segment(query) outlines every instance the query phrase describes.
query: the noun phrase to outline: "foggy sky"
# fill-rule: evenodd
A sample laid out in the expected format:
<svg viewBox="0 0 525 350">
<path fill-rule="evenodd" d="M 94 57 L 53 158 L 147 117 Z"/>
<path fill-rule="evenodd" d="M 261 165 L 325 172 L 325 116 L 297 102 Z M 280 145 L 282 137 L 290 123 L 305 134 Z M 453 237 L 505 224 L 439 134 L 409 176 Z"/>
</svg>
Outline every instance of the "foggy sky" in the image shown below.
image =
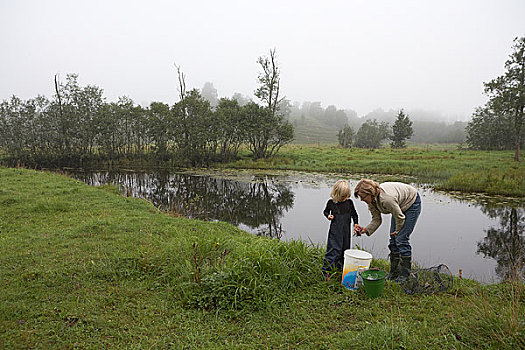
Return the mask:
<svg viewBox="0 0 525 350">
<path fill-rule="evenodd" d="M 0 0 L 0 100 L 9 99 L 13 94 L 27 100 L 41 94 L 51 98 L 54 92 L 53 77 L 58 73 L 64 82 L 67 73 L 78 73 L 80 85 L 93 84 L 103 88 L 108 101 L 114 101 L 124 95 L 145 106 L 154 100 L 172 104 L 178 101 L 177 76 L 174 64 L 179 65 L 186 76 L 186 89 L 201 88 L 205 82 L 212 82 L 221 97 L 230 97 L 236 92 L 253 97 L 259 70 L 256 59 L 275 47 L 281 72 L 281 93 L 292 101 L 320 101 L 323 107 L 334 105 L 341 109 L 354 109 L 361 116 L 375 109 L 421 109 L 439 111 L 459 119 L 467 120 L 476 106 L 484 105 L 483 83 L 501 75 L 514 38 L 525 35 L 525 0 L 442 0 L 438 1 L 406 0 L 316 1 L 300 0 L 234 1 L 230 0 L 138 1 L 109 0 L 73 1 Z"/>
</svg>

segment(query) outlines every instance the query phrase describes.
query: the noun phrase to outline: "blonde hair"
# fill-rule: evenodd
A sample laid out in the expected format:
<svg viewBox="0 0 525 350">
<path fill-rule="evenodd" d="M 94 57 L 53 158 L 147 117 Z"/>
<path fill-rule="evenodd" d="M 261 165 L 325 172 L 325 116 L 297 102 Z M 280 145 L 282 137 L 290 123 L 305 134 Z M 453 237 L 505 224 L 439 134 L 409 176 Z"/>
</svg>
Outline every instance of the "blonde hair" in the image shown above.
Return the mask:
<svg viewBox="0 0 525 350">
<path fill-rule="evenodd" d="M 364 197 L 368 195 L 371 195 L 374 200 L 377 196 L 379 196 L 381 189 L 378 183 L 372 180 L 368 179 L 363 179 L 359 181 L 354 190 L 354 195 L 357 199 L 358 196 Z"/>
<path fill-rule="evenodd" d="M 334 202 L 342 202 L 344 201 L 351 196 L 351 191 L 350 186 L 346 180 L 338 180 L 335 184 L 332 190 L 330 195 Z"/>
</svg>

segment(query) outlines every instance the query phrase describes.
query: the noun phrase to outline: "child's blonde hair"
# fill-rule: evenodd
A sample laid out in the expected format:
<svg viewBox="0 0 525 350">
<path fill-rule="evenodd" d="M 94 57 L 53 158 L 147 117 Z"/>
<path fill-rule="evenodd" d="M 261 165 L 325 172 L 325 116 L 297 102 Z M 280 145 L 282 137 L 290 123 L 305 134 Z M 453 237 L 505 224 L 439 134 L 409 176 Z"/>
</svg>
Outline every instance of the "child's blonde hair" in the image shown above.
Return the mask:
<svg viewBox="0 0 525 350">
<path fill-rule="evenodd" d="M 346 180 L 338 180 L 335 184 L 331 192 L 331 197 L 334 202 L 342 202 L 344 201 L 351 196 L 351 191 L 350 186 Z"/>
<path fill-rule="evenodd" d="M 369 179 L 363 179 L 359 181 L 354 190 L 354 195 L 356 198 L 359 196 L 363 197 L 369 195 L 371 195 L 374 200 L 378 195 L 379 195 L 381 190 L 380 187 L 379 183 Z"/>
</svg>

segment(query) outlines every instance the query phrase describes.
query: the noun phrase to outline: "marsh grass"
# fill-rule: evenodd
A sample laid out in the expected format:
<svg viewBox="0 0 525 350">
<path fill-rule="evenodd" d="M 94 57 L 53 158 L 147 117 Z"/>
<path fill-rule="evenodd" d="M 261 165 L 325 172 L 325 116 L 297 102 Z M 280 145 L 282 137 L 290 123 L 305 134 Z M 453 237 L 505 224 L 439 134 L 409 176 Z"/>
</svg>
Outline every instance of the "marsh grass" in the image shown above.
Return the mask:
<svg viewBox="0 0 525 350">
<path fill-rule="evenodd" d="M 374 349 L 459 348 L 524 348 L 524 291 L 522 282 L 485 286 L 473 281 L 458 279 L 451 290 L 442 294 L 406 296 L 397 284 L 387 283 L 382 298 L 367 299 L 363 290 L 352 292 L 341 287 L 337 272 L 329 283 L 325 282 L 320 272 L 324 249 L 293 241 L 286 243 L 250 235 L 226 223 L 200 221 L 171 216 L 161 212 L 145 201 L 119 196 L 113 186 L 95 188 L 56 174 L 18 169 L 0 169 L 0 348 L 18 349 L 43 348 L 291 348 L 324 349 L 357 347 Z M 386 261 L 373 260 L 371 266 L 388 269 Z"/>
<path fill-rule="evenodd" d="M 399 150 L 387 148 L 372 150 L 359 149 L 355 148 L 347 149 L 332 145 L 289 145 L 282 148 L 277 157 L 253 161 L 247 153 L 238 161 L 224 165 L 224 167 L 259 169 L 275 169 L 340 173 L 346 175 L 356 174 L 361 175 L 366 174 L 370 177 L 393 176 L 411 176 L 413 181 L 432 184 L 437 189 L 466 192 L 475 192 L 520 197 L 525 197 L 525 161 L 515 162 L 512 151 L 483 151 L 461 150 L 446 148 L 440 146 L 424 145 L 414 146 Z"/>
</svg>

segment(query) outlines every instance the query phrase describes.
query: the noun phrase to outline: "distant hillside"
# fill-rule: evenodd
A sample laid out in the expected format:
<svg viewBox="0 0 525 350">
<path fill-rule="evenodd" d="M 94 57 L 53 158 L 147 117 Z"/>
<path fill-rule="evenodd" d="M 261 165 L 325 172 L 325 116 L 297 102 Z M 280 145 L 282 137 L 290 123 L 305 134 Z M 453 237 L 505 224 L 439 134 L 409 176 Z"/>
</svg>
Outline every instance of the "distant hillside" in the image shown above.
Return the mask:
<svg viewBox="0 0 525 350">
<path fill-rule="evenodd" d="M 338 143 L 338 136 L 339 129 L 334 126 L 329 126 L 320 122 L 316 120 L 308 118 L 304 120 L 297 120 L 295 123 L 293 119 L 291 121 L 294 126 L 295 134 L 295 138 L 293 143 L 302 144 L 334 144 Z"/>
<path fill-rule="evenodd" d="M 462 122 L 458 121 L 452 124 L 448 124 L 444 121 L 440 120 L 436 121 L 431 121 L 413 120 L 413 126 L 414 134 L 409 142 L 430 144 L 435 143 L 443 144 L 452 143 L 456 144 L 465 142 L 465 128 L 468 122 Z M 293 143 L 300 144 L 337 144 L 339 128 L 333 125 L 329 125 L 313 118 L 297 118 L 291 117 L 290 120 L 294 126 L 295 136 Z M 356 133 L 359 130 L 360 126 L 366 119 L 362 118 L 360 119 L 353 119 L 349 123 Z M 380 121 L 388 121 L 391 126 L 394 121 L 388 120 L 382 120 Z"/>
</svg>

